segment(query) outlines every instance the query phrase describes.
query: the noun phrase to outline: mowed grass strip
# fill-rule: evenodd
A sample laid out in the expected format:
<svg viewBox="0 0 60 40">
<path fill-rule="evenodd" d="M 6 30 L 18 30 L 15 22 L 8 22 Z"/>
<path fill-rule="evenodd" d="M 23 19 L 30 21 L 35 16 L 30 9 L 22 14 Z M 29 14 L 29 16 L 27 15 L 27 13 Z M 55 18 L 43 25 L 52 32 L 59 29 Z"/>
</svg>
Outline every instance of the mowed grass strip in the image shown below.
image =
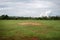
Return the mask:
<svg viewBox="0 0 60 40">
<path fill-rule="evenodd" d="M 0 20 L 0 40 L 60 40 L 60 20 Z M 42 24 L 40 25 L 31 25 L 33 24 L 35 23 Z M 23 23 L 26 25 L 21 25 L 21 23 Z M 28 24 L 26 24 L 24 23 L 28 22 Z M 19 25 L 19 23 L 20 23 L 20 24 Z"/>
</svg>

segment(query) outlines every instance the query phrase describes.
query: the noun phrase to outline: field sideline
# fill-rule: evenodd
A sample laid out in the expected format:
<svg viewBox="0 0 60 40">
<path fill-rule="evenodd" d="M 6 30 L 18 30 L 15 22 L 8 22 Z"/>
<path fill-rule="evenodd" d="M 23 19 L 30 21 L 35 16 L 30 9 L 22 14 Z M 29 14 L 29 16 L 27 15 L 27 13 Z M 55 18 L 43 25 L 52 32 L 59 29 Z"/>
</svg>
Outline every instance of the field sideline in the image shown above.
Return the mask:
<svg viewBox="0 0 60 40">
<path fill-rule="evenodd" d="M 0 20 L 0 40 L 60 40 L 60 20 Z"/>
</svg>

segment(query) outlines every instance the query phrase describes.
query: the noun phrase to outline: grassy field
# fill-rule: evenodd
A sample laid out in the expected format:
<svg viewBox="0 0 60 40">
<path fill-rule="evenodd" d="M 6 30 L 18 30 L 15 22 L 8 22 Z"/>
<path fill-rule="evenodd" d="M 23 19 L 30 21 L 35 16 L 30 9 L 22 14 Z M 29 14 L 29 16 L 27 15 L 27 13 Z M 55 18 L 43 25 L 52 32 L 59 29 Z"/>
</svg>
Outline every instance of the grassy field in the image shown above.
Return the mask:
<svg viewBox="0 0 60 40">
<path fill-rule="evenodd" d="M 0 20 L 0 40 L 60 40 L 60 20 Z M 41 25 L 36 25 L 34 23 L 37 23 Z M 25 25 L 21 25 L 21 23 Z M 34 24 L 33 26 L 32 24 Z M 26 23 L 26 22 L 28 22 Z M 26 24 L 25 23 L 26 23 Z M 27 24 L 28 23 L 28 24 Z"/>
</svg>

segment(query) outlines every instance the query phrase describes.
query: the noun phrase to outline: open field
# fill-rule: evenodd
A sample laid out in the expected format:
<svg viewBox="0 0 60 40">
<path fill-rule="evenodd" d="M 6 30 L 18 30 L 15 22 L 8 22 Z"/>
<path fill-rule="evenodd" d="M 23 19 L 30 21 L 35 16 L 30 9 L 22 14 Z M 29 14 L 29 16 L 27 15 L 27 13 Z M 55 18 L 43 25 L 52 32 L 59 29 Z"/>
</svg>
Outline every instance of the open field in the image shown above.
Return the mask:
<svg viewBox="0 0 60 40">
<path fill-rule="evenodd" d="M 0 40 L 60 40 L 60 20 L 0 20 Z"/>
</svg>

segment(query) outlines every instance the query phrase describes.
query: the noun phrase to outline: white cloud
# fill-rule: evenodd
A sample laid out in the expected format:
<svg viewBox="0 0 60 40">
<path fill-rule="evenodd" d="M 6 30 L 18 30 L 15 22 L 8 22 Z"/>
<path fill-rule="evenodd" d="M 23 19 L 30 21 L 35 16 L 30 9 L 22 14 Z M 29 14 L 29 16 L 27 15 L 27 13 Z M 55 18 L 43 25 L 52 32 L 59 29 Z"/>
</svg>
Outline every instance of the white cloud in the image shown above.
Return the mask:
<svg viewBox="0 0 60 40">
<path fill-rule="evenodd" d="M 46 17 L 48 17 L 51 12 L 51 10 L 47 10 L 49 11 L 42 12 L 40 15 L 40 17 L 48 16 Z"/>
</svg>

